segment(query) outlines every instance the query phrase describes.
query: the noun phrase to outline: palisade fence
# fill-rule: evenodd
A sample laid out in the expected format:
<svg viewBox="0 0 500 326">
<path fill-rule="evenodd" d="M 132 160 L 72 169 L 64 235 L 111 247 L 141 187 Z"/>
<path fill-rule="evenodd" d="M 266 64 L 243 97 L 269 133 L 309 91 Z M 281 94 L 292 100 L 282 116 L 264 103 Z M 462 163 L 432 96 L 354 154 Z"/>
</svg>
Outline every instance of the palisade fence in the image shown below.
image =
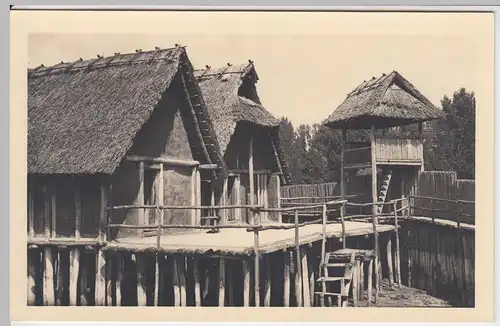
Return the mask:
<svg viewBox="0 0 500 326">
<path fill-rule="evenodd" d="M 456 172 L 450 171 L 426 171 L 421 173 L 418 182 L 416 195 L 423 198 L 414 198 L 413 207 L 411 214 L 415 216 L 424 216 L 434 218 L 438 218 L 456 221 L 457 211 L 459 209 L 462 217 L 462 223 L 475 224 L 475 204 L 460 204 L 461 201 L 471 202 L 475 201 L 475 180 L 458 179 Z M 444 200 L 436 200 L 424 197 L 429 197 L 438 198 Z"/>
</svg>

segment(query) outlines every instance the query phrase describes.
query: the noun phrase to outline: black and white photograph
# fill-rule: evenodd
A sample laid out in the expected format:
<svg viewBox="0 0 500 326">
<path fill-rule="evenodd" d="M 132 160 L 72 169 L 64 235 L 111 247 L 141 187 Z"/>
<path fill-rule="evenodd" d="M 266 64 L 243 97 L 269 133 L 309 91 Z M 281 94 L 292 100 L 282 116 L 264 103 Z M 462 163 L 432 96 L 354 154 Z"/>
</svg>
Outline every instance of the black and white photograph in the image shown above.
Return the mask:
<svg viewBox="0 0 500 326">
<path fill-rule="evenodd" d="M 480 62 L 493 55 L 484 52 L 484 39 L 470 25 L 487 31 L 491 17 L 489 14 L 318 12 L 306 13 L 266 12 L 257 20 L 251 12 L 144 12 L 140 18 L 156 26 L 155 32 L 144 33 L 140 21 L 129 21 L 130 30 L 137 27 L 137 32 L 38 31 L 27 36 L 27 82 L 26 250 L 27 250 L 26 302 L 28 306 L 112 306 L 112 307 L 474 308 L 476 305 L 476 99 L 486 95 Z M 74 24 L 85 21 L 90 25 L 89 13 L 75 14 Z M 477 111 L 490 109 L 478 99 Z M 96 24 L 102 24 L 106 13 L 96 16 Z M 203 16 L 204 23 L 187 28 Z M 120 27 L 127 19 L 114 17 Z"/>
</svg>

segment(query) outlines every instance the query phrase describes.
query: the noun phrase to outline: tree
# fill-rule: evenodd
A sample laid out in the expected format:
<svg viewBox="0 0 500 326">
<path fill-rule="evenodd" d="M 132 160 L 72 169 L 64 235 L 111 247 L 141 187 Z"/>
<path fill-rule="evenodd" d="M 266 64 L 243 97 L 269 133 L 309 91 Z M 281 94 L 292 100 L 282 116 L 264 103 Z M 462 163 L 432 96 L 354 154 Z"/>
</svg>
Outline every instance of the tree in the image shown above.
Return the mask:
<svg viewBox="0 0 500 326">
<path fill-rule="evenodd" d="M 280 145 L 284 153 L 285 157 L 288 167 L 292 183 L 297 184 L 302 182 L 302 177 L 301 168 L 299 164 L 298 155 L 298 150 L 296 142 L 296 135 L 292 124 L 285 116 L 280 119 L 279 133 L 280 141 Z"/>
<path fill-rule="evenodd" d="M 446 96 L 442 99 L 441 104 L 445 117 L 433 123 L 433 134 L 424 144 L 427 169 L 436 170 L 449 170 L 456 171 L 459 178 L 474 179 L 475 173 L 475 118 L 476 102 L 474 92 L 468 92 L 463 88 L 454 93 L 452 100 Z"/>
</svg>

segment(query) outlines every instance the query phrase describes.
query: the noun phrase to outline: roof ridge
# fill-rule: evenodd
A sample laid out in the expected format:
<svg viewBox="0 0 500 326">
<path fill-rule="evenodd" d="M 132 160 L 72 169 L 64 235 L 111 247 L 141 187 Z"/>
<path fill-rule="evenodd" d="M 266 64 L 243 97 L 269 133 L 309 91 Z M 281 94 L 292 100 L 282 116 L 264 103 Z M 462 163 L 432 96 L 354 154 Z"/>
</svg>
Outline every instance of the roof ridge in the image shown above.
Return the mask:
<svg viewBox="0 0 500 326">
<path fill-rule="evenodd" d="M 146 51 L 142 51 L 142 49 L 136 49 L 135 53 L 133 52 L 123 53 L 117 52 L 113 55 L 105 56 L 97 55 L 97 58 L 85 59 L 79 58 L 78 60 L 66 63 L 62 61 L 60 63 L 49 66 L 45 66 L 42 64 L 39 66 L 34 68 L 28 69 L 28 76 L 31 78 L 35 78 L 63 73 L 74 72 L 89 69 L 96 69 L 105 68 L 111 66 L 122 66 L 141 63 L 151 63 L 161 61 L 173 62 L 187 47 L 176 44 L 176 46 L 174 47 L 162 49 L 156 46 L 154 50 Z M 122 58 L 133 55 L 130 60 L 124 60 L 117 62 L 116 59 Z M 147 56 L 151 54 L 151 58 L 138 60 L 142 56 Z M 163 58 L 160 53 L 169 53 Z M 82 64 L 76 68 L 75 66 L 80 63 Z"/>
</svg>

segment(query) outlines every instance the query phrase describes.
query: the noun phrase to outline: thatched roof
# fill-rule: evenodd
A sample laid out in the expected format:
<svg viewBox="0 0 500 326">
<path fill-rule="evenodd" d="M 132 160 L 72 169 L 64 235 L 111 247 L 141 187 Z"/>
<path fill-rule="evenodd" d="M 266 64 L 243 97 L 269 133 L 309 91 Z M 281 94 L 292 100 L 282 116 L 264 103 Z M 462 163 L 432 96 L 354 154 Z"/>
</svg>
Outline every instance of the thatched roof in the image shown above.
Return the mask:
<svg viewBox="0 0 500 326">
<path fill-rule="evenodd" d="M 162 97 L 179 75 L 193 79 L 193 70 L 184 47 L 177 46 L 174 48 L 143 52 L 137 49 L 136 53 L 122 54 L 117 53 L 113 56 L 63 63 L 48 67 L 41 66 L 28 71 L 28 174 L 111 174 L 119 165 L 131 147 L 136 135 L 147 122 Z M 212 146 L 207 148 L 212 162 L 220 164 L 222 160 L 212 126 L 208 125 L 201 129 L 203 137 L 212 142 Z M 208 120 L 203 103 L 194 109 L 200 120 Z M 201 93 L 198 86 L 189 92 Z"/>
<path fill-rule="evenodd" d="M 378 78 L 373 77 L 369 80 L 362 83 L 351 92 L 344 101 L 326 120 L 324 124 L 333 128 L 360 129 L 368 129 L 372 124 L 377 128 L 387 128 L 396 126 L 405 125 L 437 119 L 442 117 L 442 112 L 437 108 L 426 98 L 409 82 L 397 72 L 393 71 L 389 75 L 384 74 Z"/>
<path fill-rule="evenodd" d="M 220 148 L 223 156 L 225 152 L 238 123 L 248 123 L 269 129 L 278 152 L 279 159 L 284 178 L 285 184 L 291 181 L 288 173 L 288 169 L 283 152 L 279 145 L 279 138 L 278 133 L 279 125 L 279 121 L 262 106 L 256 90 L 255 83 L 259 80 L 253 63 L 250 60 L 249 63 L 241 65 L 233 65 L 229 64 L 222 68 L 214 69 L 208 66 L 204 69 L 196 70 L 195 75 L 198 81 L 211 119 L 214 126 Z"/>
</svg>

